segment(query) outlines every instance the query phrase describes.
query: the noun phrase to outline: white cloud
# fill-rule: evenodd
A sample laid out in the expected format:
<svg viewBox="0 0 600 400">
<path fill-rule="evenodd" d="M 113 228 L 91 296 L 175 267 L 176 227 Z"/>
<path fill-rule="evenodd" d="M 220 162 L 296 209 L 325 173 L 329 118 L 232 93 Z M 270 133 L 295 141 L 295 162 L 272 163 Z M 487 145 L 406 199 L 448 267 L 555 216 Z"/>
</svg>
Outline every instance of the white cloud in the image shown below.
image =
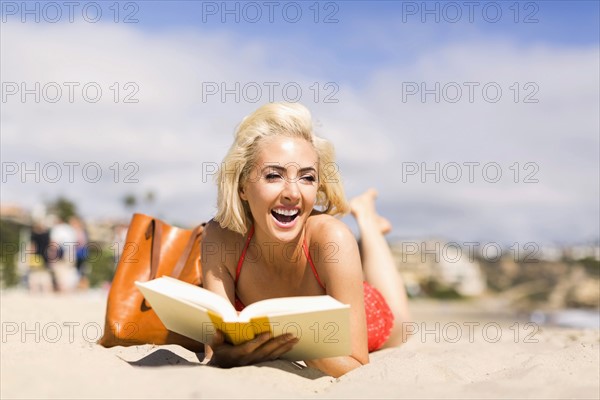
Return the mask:
<svg viewBox="0 0 600 400">
<path fill-rule="evenodd" d="M 31 95 L 23 105 L 15 95 L 2 104 L 2 162 L 33 163 L 96 162 L 102 167 L 103 179 L 96 184 L 88 183 L 76 175 L 74 184 L 63 179 L 58 183 L 21 183 L 12 175 L 3 183 L 2 200 L 30 205 L 61 192 L 75 199 L 88 216 L 124 214 L 120 199 L 126 192 L 157 192 L 157 209 L 168 218 L 194 222 L 211 217 L 216 191 L 210 177 L 202 175 L 202 163 L 219 163 L 230 144 L 234 128 L 242 117 L 269 99 L 263 82 L 297 82 L 302 89 L 302 101 L 312 110 L 322 134 L 334 142 L 349 195 L 373 186 L 379 188 L 382 207 L 402 235 L 430 234 L 472 240 L 487 238 L 510 241 L 581 240 L 598 237 L 598 48 L 528 47 L 509 41 L 473 41 L 421 49 L 415 58 L 369 70 L 361 87 L 339 81 L 338 104 L 322 102 L 324 78 L 316 75 L 320 68 L 289 64 L 277 69 L 269 59 L 281 49 L 281 40 L 255 42 L 230 34 L 193 31 L 144 32 L 130 26 L 84 24 L 28 25 L 12 23 L 2 25 L 2 82 L 57 83 L 64 87 L 63 99 L 57 103 L 33 102 Z M 223 104 L 216 95 L 203 102 L 202 82 L 256 83 L 264 89 L 261 102 L 236 101 L 229 95 Z M 431 174 L 423 184 L 418 173 L 402 181 L 402 162 L 426 163 L 429 168 L 454 162 L 462 166 L 463 179 L 456 183 L 433 182 Z M 403 102 L 402 91 L 405 82 L 426 83 L 429 88 L 456 81 L 463 90 L 462 99 L 454 104 L 428 96 L 423 104 L 416 95 Z M 99 103 L 87 103 L 76 89 L 74 103 L 65 102 L 67 82 L 97 82 L 104 92 Z M 503 175 L 498 183 L 488 183 L 477 167 L 474 184 L 467 181 L 465 162 L 500 164 Z M 138 164 L 138 184 L 114 183 L 114 171 L 109 168 L 119 161 L 122 182 L 125 162 Z M 134 89 L 123 87 L 129 81 L 138 86 L 137 104 L 114 103 L 112 85 L 119 82 L 120 100 Z M 503 89 L 500 101 L 491 104 L 482 97 L 481 87 L 491 81 Z M 479 82 L 473 103 L 468 102 L 466 82 Z M 537 88 L 538 103 L 523 104 L 524 96 Z M 318 81 L 321 101 L 315 103 L 310 87 Z M 533 171 L 540 183 L 522 183 L 525 176 Z M 513 82 L 519 82 L 519 102 L 513 102 Z M 514 183 L 514 166 L 519 161 L 519 183 Z M 311 48 L 309 43 L 298 43 L 299 52 Z M 535 163 L 539 170 L 524 167 L 527 162 Z M 281 85 L 275 92 L 281 100 Z"/>
</svg>

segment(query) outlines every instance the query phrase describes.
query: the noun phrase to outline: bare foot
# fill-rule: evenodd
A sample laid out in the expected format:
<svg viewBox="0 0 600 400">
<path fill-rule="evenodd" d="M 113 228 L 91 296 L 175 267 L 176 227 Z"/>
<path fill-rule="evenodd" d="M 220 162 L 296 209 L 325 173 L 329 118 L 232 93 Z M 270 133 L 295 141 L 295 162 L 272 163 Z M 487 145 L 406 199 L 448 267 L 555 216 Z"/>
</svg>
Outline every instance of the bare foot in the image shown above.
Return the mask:
<svg viewBox="0 0 600 400">
<path fill-rule="evenodd" d="M 382 234 L 384 234 L 384 235 L 388 233 L 392 230 L 392 225 L 390 221 L 383 217 L 378 215 L 378 222 L 379 228 Z"/>
<path fill-rule="evenodd" d="M 375 207 L 375 200 L 378 194 L 375 189 L 368 189 L 368 190 L 350 200 L 350 204 L 351 212 L 359 224 L 363 221 L 368 220 L 375 221 L 381 233 L 386 234 L 390 232 L 392 228 L 391 223 L 385 218 L 377 214 Z"/>
</svg>

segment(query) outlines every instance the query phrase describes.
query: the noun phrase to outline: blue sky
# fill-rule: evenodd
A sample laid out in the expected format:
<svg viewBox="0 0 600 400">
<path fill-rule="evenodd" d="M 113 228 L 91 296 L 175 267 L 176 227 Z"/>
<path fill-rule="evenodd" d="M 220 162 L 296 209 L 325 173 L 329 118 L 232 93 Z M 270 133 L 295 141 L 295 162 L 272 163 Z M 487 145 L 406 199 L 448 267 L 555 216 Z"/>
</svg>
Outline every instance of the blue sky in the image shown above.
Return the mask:
<svg viewBox="0 0 600 400">
<path fill-rule="evenodd" d="M 483 35 L 517 38 L 524 43 L 583 44 L 597 44 L 599 34 L 600 2 L 592 0 L 586 1 L 549 0 L 535 1 L 425 1 L 304 1 L 292 2 L 280 1 L 180 1 L 149 1 L 120 2 L 119 19 L 137 19 L 139 28 L 154 31 L 189 28 L 201 31 L 224 31 L 237 34 L 248 40 L 277 36 L 292 37 L 298 34 L 309 37 L 312 44 L 333 51 L 344 50 L 344 38 L 361 36 L 365 27 L 377 26 L 381 31 L 389 34 L 400 32 L 408 36 L 421 26 L 426 25 L 437 33 L 435 39 L 443 42 L 463 37 L 474 30 Z M 100 2 L 105 15 L 115 16 L 114 1 Z M 298 4 L 302 15 L 296 18 L 296 6 L 284 8 L 289 3 Z M 272 9 L 272 23 L 268 11 Z M 496 14 L 497 9 L 501 10 L 501 15 Z M 127 3 L 136 3 L 134 7 Z"/>
<path fill-rule="evenodd" d="M 318 133 L 334 142 L 348 195 L 356 195 L 371 185 L 380 189 L 379 208 L 394 224 L 398 237 L 443 237 L 460 240 L 537 241 L 544 243 L 598 241 L 599 188 L 599 1 L 477 2 L 471 23 L 465 2 L 427 2 L 426 8 L 439 7 L 440 21 L 430 14 L 421 22 L 423 2 L 378 1 L 318 2 L 319 23 L 314 22 L 315 2 L 276 2 L 273 24 L 268 22 L 265 1 L 254 2 L 263 13 L 259 23 L 246 22 L 242 13 L 238 24 L 231 14 L 221 23 L 221 2 L 173 1 L 119 2 L 118 23 L 114 23 L 114 1 L 102 2 L 102 17 L 98 23 L 90 23 L 81 16 L 81 1 L 74 24 L 63 18 L 56 23 L 21 21 L 21 15 L 2 16 L 0 67 L 3 82 L 14 83 L 95 82 L 105 90 L 102 101 L 20 101 L 17 93 L 1 103 L 2 163 L 94 162 L 103 167 L 104 178 L 95 184 L 84 181 L 49 183 L 9 177 L 3 182 L 2 201 L 30 207 L 61 193 L 77 201 L 85 216 L 127 215 L 120 201 L 125 193 L 152 190 L 157 194 L 156 205 L 140 209 L 179 222 L 206 220 L 214 211 L 216 188 L 201 175 L 204 163 L 219 163 L 231 142 L 231 136 L 240 119 L 268 100 L 263 95 L 258 102 L 205 95 L 206 83 L 223 84 L 229 88 L 254 82 L 264 89 L 264 82 L 293 83 L 302 89 L 301 101 L 313 112 Z M 421 173 L 402 179 L 407 166 L 462 165 L 472 162 L 498 164 L 503 174 L 500 182 L 490 183 L 479 174 L 474 182 L 421 181 Z M 108 179 L 114 162 L 137 164 L 139 183 L 130 185 Z M 119 82 L 122 94 L 130 93 L 123 85 L 128 82 L 137 84 L 136 104 L 109 102 L 113 83 Z M 436 83 L 451 89 L 441 101 L 418 94 L 406 97 L 407 87 L 432 89 Z M 487 84 L 503 90 L 499 102 L 487 101 L 481 89 Z M 288 6 L 291 19 L 294 4 L 299 4 L 303 14 L 297 23 L 287 22 L 280 10 Z M 468 102 L 466 82 L 477 82 L 474 102 Z M 459 102 L 447 101 L 457 86 L 463 92 Z M 3 1 L 1 9 L 5 12 L 24 3 Z M 462 15 L 456 24 L 446 21 L 454 17 L 457 4 Z M 123 18 L 131 12 L 138 23 L 123 23 Z M 497 23 L 492 23 L 496 6 L 503 12 Z M 228 2 L 228 7 L 248 8 L 247 3 Z M 528 173 L 533 173 L 538 183 L 523 182 Z M 329 12 L 338 23 L 321 23 Z M 320 98 L 315 99 L 311 90 L 316 82 Z M 334 103 L 322 100 L 333 93 Z M 527 16 L 539 22 L 524 23 Z M 278 89 L 275 100 L 283 100 Z M 38 2 L 40 9 L 49 2 Z"/>
<path fill-rule="evenodd" d="M 439 29 L 447 31 L 450 26 L 475 25 L 490 33 L 515 34 L 525 40 L 573 43 L 592 43 L 597 42 L 599 9 L 599 1 L 525 1 L 473 2 L 473 23 L 468 20 L 469 7 L 465 1 L 445 2 L 430 2 L 416 1 L 319 1 L 319 22 L 315 23 L 315 1 L 300 1 L 302 16 L 297 23 L 287 24 L 284 14 L 291 20 L 295 18 L 295 8 L 291 7 L 287 13 L 282 12 L 285 1 L 273 6 L 273 22 L 269 22 L 268 13 L 269 8 L 264 1 L 250 2 L 258 5 L 262 15 L 257 18 L 255 6 L 250 7 L 242 2 L 228 1 L 224 9 L 221 1 L 210 2 L 194 1 L 139 1 L 139 11 L 134 14 L 143 27 L 149 29 L 180 27 L 184 26 L 210 30 L 227 28 L 255 37 L 274 34 L 273 28 L 284 34 L 300 28 L 311 27 L 309 32 L 301 32 L 317 37 L 323 33 L 346 32 L 368 20 L 379 22 L 382 27 L 386 27 L 386 21 L 397 20 L 409 26 L 424 18 L 427 23 L 435 22 L 436 15 L 424 11 L 439 9 Z M 488 6 L 485 19 L 483 9 L 489 3 L 499 4 L 503 16 L 496 18 L 495 7 Z M 239 23 L 235 24 L 236 14 L 226 13 L 226 10 L 235 10 L 237 4 Z M 455 3 L 462 13 L 462 18 L 457 18 Z M 127 8 L 122 15 L 135 12 L 133 8 Z M 324 45 L 330 40 L 323 40 Z"/>
</svg>

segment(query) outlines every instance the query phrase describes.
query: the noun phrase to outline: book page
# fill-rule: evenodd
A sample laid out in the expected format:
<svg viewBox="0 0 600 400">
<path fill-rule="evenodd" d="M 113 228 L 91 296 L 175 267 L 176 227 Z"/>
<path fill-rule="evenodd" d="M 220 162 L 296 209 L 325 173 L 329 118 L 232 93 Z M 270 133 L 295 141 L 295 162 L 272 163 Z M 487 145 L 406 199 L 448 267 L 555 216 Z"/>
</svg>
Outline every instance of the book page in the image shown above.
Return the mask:
<svg viewBox="0 0 600 400">
<path fill-rule="evenodd" d="M 351 355 L 350 308 L 346 307 L 341 309 L 318 311 L 291 316 L 282 315 L 269 318 L 272 334 L 277 336 L 290 333 L 299 338 L 299 342 L 287 353 L 280 357 L 291 361 L 306 360 L 338 356 Z"/>
<path fill-rule="evenodd" d="M 210 344 L 212 341 L 217 329 L 210 315 L 210 311 L 205 308 L 182 299 L 166 295 L 162 292 L 156 291 L 149 285 L 136 283 L 153 309 L 167 329 L 201 342 Z"/>
<path fill-rule="evenodd" d="M 202 307 L 202 308 L 210 310 L 222 316 L 223 320 L 230 321 L 238 321 L 237 312 L 228 300 L 217 294 L 195 285 L 167 276 L 165 276 L 146 282 L 136 282 L 136 285 L 146 287 L 156 292 L 162 293 L 167 296 L 177 298 Z"/>
<path fill-rule="evenodd" d="M 275 316 L 285 314 L 298 314 L 315 311 L 342 308 L 350 306 L 345 305 L 332 297 L 327 295 L 319 296 L 303 296 L 276 298 L 263 300 L 249 305 L 239 314 L 239 319 L 246 321 L 253 317 L 270 316 Z"/>
</svg>

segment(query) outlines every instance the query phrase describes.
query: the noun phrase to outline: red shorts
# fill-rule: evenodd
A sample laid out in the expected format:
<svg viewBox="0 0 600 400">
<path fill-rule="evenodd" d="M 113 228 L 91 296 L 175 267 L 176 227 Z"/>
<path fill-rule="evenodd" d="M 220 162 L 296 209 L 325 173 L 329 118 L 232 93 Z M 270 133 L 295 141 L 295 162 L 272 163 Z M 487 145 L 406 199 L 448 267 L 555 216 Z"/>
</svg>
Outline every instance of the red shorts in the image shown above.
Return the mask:
<svg viewBox="0 0 600 400">
<path fill-rule="evenodd" d="M 384 298 L 378 290 L 364 281 L 364 299 L 368 336 L 368 348 L 369 352 L 375 351 L 382 347 L 390 335 L 394 321 L 394 317 L 390 308 Z"/>
</svg>

